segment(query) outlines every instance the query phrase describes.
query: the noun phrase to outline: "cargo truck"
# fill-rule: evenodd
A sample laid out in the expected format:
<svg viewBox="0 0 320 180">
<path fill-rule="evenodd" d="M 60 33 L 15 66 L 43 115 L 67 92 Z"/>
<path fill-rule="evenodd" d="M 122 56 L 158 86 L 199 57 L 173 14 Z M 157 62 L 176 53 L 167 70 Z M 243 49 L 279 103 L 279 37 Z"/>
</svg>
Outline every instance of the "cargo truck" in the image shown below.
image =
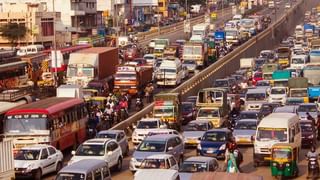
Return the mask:
<svg viewBox="0 0 320 180">
<path fill-rule="evenodd" d="M 201 90 L 198 93 L 196 104 L 197 108 L 199 109 L 198 112 L 196 120 L 207 119 L 209 119 L 212 123 L 215 128 L 219 128 L 227 124 L 227 118 L 230 107 L 227 102 L 227 91 L 226 89 L 218 88 L 206 88 Z"/>
<path fill-rule="evenodd" d="M 183 60 L 192 60 L 196 62 L 197 68 L 201 68 L 207 65 L 208 55 L 207 50 L 204 43 L 198 43 L 192 42 L 194 43 L 189 42 L 185 44 L 183 48 L 183 54 L 182 56 Z"/>
<path fill-rule="evenodd" d="M 155 104 L 154 102 L 153 113 L 154 118 L 159 118 L 163 121 L 167 123 L 169 128 L 180 130 L 181 128 L 181 102 L 180 98 L 179 93 L 160 93 L 154 96 L 154 98 Z"/>
<path fill-rule="evenodd" d="M 303 77 L 293 77 L 295 78 L 291 78 L 288 80 L 289 94 L 289 98 L 300 99 L 302 99 L 304 103 L 308 103 L 309 102 L 308 95 L 308 79 Z"/>
<path fill-rule="evenodd" d="M 314 86 L 316 86 L 320 84 L 320 77 L 319 79 L 320 73 L 320 63 L 310 63 L 306 64 L 302 71 L 302 76 L 308 79 L 308 83 L 309 83 Z"/>
<path fill-rule="evenodd" d="M 291 52 L 290 48 L 286 47 L 279 47 L 276 52 L 278 57 L 278 61 L 279 65 L 283 68 L 289 67 L 290 66 L 291 56 Z"/>
<path fill-rule="evenodd" d="M 267 64 L 263 64 L 262 68 L 263 78 L 264 80 L 268 80 L 272 83 L 273 83 L 272 76 L 273 72 L 279 69 L 279 65 L 275 63 L 269 63 Z"/>
<path fill-rule="evenodd" d="M 70 84 L 79 85 L 83 87 L 87 87 L 92 86 L 89 84 L 95 84 L 98 87 L 106 87 L 102 90 L 112 90 L 106 88 L 112 87 L 113 83 L 113 75 L 115 74 L 117 65 L 119 64 L 119 59 L 118 48 L 110 47 L 94 47 L 79 51 L 75 53 L 71 53 L 70 56 L 67 72 L 67 80 L 66 84 Z M 94 83 L 89 82 L 94 81 Z"/>
<path fill-rule="evenodd" d="M 114 87 L 115 90 L 118 90 L 122 92 L 127 92 L 132 95 L 136 95 L 139 91 L 143 91 L 145 86 L 152 81 L 153 68 L 151 67 L 138 66 L 128 65 L 122 65 L 117 67 L 117 70 L 115 74 Z"/>
<path fill-rule="evenodd" d="M 13 148 L 13 144 L 12 140 L 2 140 L 0 136 L 0 179 L 5 180 L 15 179 L 15 174 L 14 161 Z"/>
</svg>

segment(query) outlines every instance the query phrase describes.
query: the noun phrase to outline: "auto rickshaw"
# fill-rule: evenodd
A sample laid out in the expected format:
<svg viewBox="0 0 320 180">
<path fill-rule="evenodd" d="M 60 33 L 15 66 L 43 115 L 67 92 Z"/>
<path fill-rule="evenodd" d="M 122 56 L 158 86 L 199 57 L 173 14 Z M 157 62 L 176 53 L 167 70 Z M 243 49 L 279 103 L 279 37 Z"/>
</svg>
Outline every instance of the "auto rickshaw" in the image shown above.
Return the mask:
<svg viewBox="0 0 320 180">
<path fill-rule="evenodd" d="M 270 162 L 271 172 L 272 176 L 281 178 L 286 177 L 298 177 L 299 171 L 298 164 L 298 160 L 299 154 L 298 147 L 296 147 L 288 143 L 277 143 L 272 146 L 271 153 L 271 158 Z"/>
<path fill-rule="evenodd" d="M 212 63 L 216 62 L 217 58 L 217 53 L 214 40 L 211 41 L 210 39 L 208 42 L 208 58 L 209 64 L 214 64 Z"/>
<path fill-rule="evenodd" d="M 90 101 L 90 98 L 96 96 L 98 96 L 98 90 L 94 89 L 85 89 L 87 88 L 83 89 L 83 94 L 85 101 Z"/>
<path fill-rule="evenodd" d="M 100 110 L 104 111 L 105 107 L 106 109 L 107 98 L 102 96 L 93 96 L 95 97 L 91 97 L 90 100 L 90 104 L 93 105 L 97 105 Z"/>
</svg>

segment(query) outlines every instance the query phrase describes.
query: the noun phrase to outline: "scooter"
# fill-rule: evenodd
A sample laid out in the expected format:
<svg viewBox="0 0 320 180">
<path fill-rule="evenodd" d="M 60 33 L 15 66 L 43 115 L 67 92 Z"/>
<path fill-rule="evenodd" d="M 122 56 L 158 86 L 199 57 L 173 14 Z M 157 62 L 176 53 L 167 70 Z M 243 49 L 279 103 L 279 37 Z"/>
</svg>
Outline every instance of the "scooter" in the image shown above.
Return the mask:
<svg viewBox="0 0 320 180">
<path fill-rule="evenodd" d="M 312 157 L 308 158 L 308 176 L 306 177 L 313 179 L 315 179 L 319 177 L 319 164 L 317 160 L 317 157 Z"/>
</svg>

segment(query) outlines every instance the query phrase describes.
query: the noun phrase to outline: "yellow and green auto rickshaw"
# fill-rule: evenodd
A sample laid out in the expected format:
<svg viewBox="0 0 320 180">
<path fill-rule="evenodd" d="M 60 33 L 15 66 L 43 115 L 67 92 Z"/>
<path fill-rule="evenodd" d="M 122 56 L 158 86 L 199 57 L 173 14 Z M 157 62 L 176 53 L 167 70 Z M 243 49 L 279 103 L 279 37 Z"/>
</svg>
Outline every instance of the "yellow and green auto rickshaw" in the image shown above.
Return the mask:
<svg viewBox="0 0 320 180">
<path fill-rule="evenodd" d="M 104 110 L 106 108 L 107 98 L 103 96 L 95 96 L 90 98 L 90 102 L 91 106 L 95 105 L 98 106 L 99 109 Z"/>
<path fill-rule="evenodd" d="M 298 163 L 298 158 L 299 156 L 298 151 L 299 153 L 298 148 L 291 144 L 287 143 L 277 143 L 272 146 L 271 153 L 271 159 L 270 163 L 271 171 L 272 176 L 276 177 L 280 177 L 280 179 L 284 177 L 298 177 L 299 172 Z"/>
</svg>

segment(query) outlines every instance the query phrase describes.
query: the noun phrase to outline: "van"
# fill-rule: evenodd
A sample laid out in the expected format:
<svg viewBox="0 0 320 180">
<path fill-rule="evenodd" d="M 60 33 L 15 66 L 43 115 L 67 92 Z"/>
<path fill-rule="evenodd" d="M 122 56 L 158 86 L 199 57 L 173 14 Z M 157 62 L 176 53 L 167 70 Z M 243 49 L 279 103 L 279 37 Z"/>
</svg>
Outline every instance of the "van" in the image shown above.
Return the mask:
<svg viewBox="0 0 320 180">
<path fill-rule="evenodd" d="M 159 68 L 159 70 L 157 73 L 157 85 L 162 86 L 176 86 L 182 83 L 183 78 L 184 74 L 181 61 L 177 58 L 172 59 L 174 60 L 163 60 Z"/>
<path fill-rule="evenodd" d="M 303 69 L 306 63 L 307 64 L 308 62 L 308 56 L 306 55 L 293 55 L 291 59 L 290 68 L 297 69 Z"/>
<path fill-rule="evenodd" d="M 42 45 L 27 45 L 29 46 L 22 47 L 18 50 L 17 54 L 18 56 L 22 56 L 30 54 L 35 54 L 39 53 L 44 50 L 44 46 Z"/>
<path fill-rule="evenodd" d="M 111 180 L 111 176 L 110 171 L 108 167 L 108 165 L 104 160 L 92 159 L 84 159 L 63 168 L 59 171 L 55 179 L 56 180 L 74 179 L 81 180 L 89 180 L 96 179 L 107 180 Z"/>
<path fill-rule="evenodd" d="M 245 96 L 245 109 L 248 110 L 255 110 L 259 111 L 263 103 L 267 102 L 267 88 L 257 88 L 255 89 L 248 89 L 248 90 Z"/>
<path fill-rule="evenodd" d="M 254 166 L 257 167 L 261 163 L 270 160 L 271 154 L 271 148 L 274 144 L 279 143 L 287 143 L 291 144 L 298 149 L 298 155 L 301 147 L 301 131 L 299 122 L 299 118 L 296 114 L 292 113 L 272 113 L 261 120 L 257 128 L 255 136 L 254 149 Z"/>
</svg>

